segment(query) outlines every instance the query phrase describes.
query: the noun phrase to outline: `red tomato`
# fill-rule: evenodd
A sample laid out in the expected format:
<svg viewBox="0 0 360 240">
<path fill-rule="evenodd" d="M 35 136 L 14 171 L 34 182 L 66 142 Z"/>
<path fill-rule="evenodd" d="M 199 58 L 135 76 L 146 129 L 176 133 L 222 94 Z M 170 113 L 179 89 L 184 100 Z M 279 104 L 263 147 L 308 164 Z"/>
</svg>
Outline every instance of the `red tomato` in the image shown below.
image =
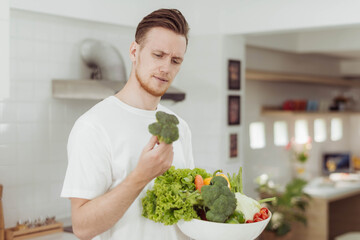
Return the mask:
<svg viewBox="0 0 360 240">
<path fill-rule="evenodd" d="M 261 212 L 261 218 L 264 220 L 268 218 L 268 214 L 264 212 Z"/>
<path fill-rule="evenodd" d="M 257 218 L 261 217 L 261 213 L 257 212 L 259 213 L 255 213 L 253 217 L 254 221 L 256 217 Z"/>
<path fill-rule="evenodd" d="M 267 215 L 269 212 L 269 210 L 265 207 L 264 207 L 260 209 L 260 214 L 262 211 L 266 212 Z"/>
<path fill-rule="evenodd" d="M 254 218 L 254 222 L 259 222 L 263 220 L 262 218 L 258 217 L 256 218 Z"/>
<path fill-rule="evenodd" d="M 247 220 L 246 223 L 253 223 L 253 220 Z"/>
</svg>

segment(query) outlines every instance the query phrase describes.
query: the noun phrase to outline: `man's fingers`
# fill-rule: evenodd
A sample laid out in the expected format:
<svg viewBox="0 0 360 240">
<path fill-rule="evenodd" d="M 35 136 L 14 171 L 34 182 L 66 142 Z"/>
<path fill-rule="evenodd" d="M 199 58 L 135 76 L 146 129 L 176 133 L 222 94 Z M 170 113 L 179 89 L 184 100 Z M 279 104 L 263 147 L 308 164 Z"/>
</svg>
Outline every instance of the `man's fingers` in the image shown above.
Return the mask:
<svg viewBox="0 0 360 240">
<path fill-rule="evenodd" d="M 157 136 L 152 136 L 145 148 L 148 152 L 149 151 L 153 149 L 157 143 L 158 141 Z"/>
<path fill-rule="evenodd" d="M 172 144 L 168 144 L 161 142 L 157 148 L 156 149 L 160 154 L 164 153 L 168 151 L 172 151 L 173 150 L 173 146 Z"/>
</svg>

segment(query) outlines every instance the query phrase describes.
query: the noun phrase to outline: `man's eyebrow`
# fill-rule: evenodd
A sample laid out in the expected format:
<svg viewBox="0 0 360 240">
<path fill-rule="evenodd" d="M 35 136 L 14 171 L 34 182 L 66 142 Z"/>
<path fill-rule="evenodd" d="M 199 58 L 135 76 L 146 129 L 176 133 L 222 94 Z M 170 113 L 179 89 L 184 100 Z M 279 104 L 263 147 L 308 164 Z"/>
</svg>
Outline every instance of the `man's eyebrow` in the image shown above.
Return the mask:
<svg viewBox="0 0 360 240">
<path fill-rule="evenodd" d="M 170 54 L 161 50 L 157 50 L 155 49 L 152 51 L 157 52 L 165 55 L 169 55 Z M 183 58 L 178 56 L 177 56 L 172 57 L 175 59 L 181 60 L 182 62 Z"/>
<path fill-rule="evenodd" d="M 181 57 L 175 57 L 177 56 L 173 57 L 173 59 L 177 59 L 178 60 L 183 61 L 183 58 Z"/>
</svg>

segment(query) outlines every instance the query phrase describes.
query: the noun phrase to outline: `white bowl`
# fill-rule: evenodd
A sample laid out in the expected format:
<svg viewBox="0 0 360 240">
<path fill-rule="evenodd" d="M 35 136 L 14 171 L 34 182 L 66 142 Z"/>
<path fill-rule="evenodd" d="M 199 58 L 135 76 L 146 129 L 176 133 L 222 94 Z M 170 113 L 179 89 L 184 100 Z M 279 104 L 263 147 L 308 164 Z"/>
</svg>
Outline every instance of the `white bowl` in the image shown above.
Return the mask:
<svg viewBox="0 0 360 240">
<path fill-rule="evenodd" d="M 201 220 L 195 219 L 188 221 L 181 220 L 177 224 L 180 229 L 184 234 L 193 239 L 200 240 L 215 240 L 224 239 L 235 240 L 239 239 L 244 240 L 253 240 L 259 236 L 263 231 L 269 222 L 272 215 L 270 211 L 270 213 L 268 218 L 262 221 L 258 222 L 241 224 L 237 224 L 219 223 Z"/>
</svg>

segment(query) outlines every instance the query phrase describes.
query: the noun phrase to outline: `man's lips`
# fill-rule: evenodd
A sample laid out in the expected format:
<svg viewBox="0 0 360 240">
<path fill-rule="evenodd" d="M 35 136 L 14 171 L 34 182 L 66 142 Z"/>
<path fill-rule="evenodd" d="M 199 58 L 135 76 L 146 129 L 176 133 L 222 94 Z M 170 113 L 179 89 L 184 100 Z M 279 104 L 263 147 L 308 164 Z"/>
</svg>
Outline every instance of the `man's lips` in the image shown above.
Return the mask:
<svg viewBox="0 0 360 240">
<path fill-rule="evenodd" d="M 167 79 L 155 76 L 152 76 L 155 78 L 163 82 L 168 82 L 168 80 Z"/>
</svg>

